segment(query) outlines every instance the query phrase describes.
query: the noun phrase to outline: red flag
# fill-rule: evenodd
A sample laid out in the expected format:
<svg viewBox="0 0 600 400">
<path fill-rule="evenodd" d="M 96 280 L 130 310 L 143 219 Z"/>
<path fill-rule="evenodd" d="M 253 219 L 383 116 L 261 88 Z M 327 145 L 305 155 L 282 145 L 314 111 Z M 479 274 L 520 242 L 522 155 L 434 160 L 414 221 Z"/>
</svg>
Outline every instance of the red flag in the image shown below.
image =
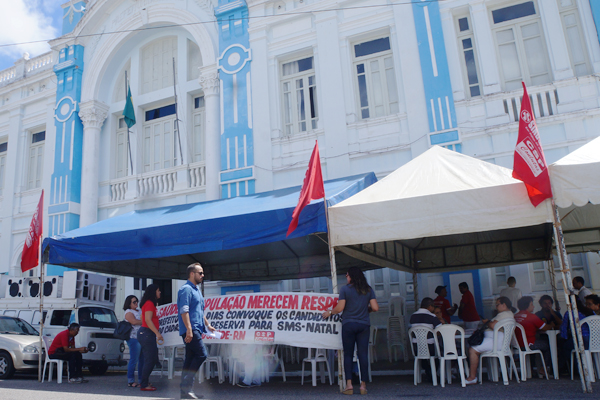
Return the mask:
<svg viewBox="0 0 600 400">
<path fill-rule="evenodd" d="M 309 162 L 309 166 L 305 176 L 298 203 L 293 212 L 292 219 L 289 226 L 286 237 L 290 235 L 296 228 L 298 224 L 299 216 L 304 207 L 308 205 L 311 200 L 322 198 L 325 196 L 318 146 L 318 141 L 316 143 Z"/>
<path fill-rule="evenodd" d="M 22 254 L 21 267 L 22 273 L 38 266 L 39 262 L 39 246 L 43 228 L 43 203 L 44 193 L 42 189 L 42 193 L 37 207 L 32 219 L 28 234 L 24 246 Z"/>
<path fill-rule="evenodd" d="M 524 182 L 531 202 L 535 207 L 544 200 L 552 197 L 552 192 L 547 163 L 545 159 L 536 123 L 535 118 L 525 84 L 523 83 L 524 93 L 520 111 L 518 139 L 514 154 L 514 158 L 513 177 Z"/>
</svg>

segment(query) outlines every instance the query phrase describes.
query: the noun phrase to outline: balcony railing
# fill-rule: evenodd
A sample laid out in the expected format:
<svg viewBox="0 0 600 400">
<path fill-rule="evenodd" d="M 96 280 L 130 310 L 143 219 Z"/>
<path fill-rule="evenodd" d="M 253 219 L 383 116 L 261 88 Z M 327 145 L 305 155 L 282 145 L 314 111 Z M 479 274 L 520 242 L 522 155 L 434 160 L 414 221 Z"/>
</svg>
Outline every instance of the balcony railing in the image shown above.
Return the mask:
<svg viewBox="0 0 600 400">
<path fill-rule="evenodd" d="M 531 105 L 536 119 L 544 117 L 558 114 L 558 109 L 557 104 L 559 103 L 558 92 L 555 88 L 551 88 L 549 89 L 544 89 L 541 91 L 529 93 Z M 513 91 L 511 95 L 503 100 L 505 112 L 508 114 L 511 122 L 518 122 L 519 118 L 519 113 L 522 101 L 522 95 L 515 95 Z"/>
<path fill-rule="evenodd" d="M 0 71 L 0 84 L 4 84 L 9 82 L 15 79 L 16 73 L 16 68 L 14 67 L 10 67 L 10 68 Z"/>
<path fill-rule="evenodd" d="M 166 195 L 170 193 L 177 193 L 192 189 L 203 189 L 206 185 L 206 168 L 204 162 L 195 163 L 171 168 L 112 180 L 99 184 L 102 186 L 108 186 L 108 196 L 104 196 L 105 201 L 111 203 L 137 199 L 146 197 Z"/>
<path fill-rule="evenodd" d="M 53 59 L 52 52 L 49 52 L 29 60 L 26 64 L 25 69 L 27 75 L 31 75 L 40 72 L 44 70 L 51 69 L 53 66 Z"/>
</svg>

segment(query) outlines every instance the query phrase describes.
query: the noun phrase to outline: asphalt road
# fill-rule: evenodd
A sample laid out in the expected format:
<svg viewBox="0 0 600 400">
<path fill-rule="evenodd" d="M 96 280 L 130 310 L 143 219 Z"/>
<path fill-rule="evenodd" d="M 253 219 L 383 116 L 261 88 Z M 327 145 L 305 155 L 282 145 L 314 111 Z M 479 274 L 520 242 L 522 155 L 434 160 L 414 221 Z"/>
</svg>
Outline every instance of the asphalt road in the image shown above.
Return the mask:
<svg viewBox="0 0 600 400">
<path fill-rule="evenodd" d="M 413 386 L 412 376 L 374 376 L 372 383 L 368 384 L 369 396 L 384 399 L 395 399 L 408 397 L 414 399 L 437 397 L 448 399 L 512 399 L 600 399 L 600 382 L 593 384 L 594 394 L 582 394 L 580 381 L 563 378 L 557 381 L 534 379 L 519 384 L 512 380 L 508 386 L 484 380 L 483 385 L 474 385 L 462 388 L 457 380 L 444 388 L 434 387 L 429 383 L 423 383 L 417 386 Z M 165 377 L 151 376 L 151 382 L 160 389 L 155 392 L 144 392 L 126 386 L 126 375 L 122 372 L 110 372 L 103 376 L 85 376 L 90 381 L 85 384 L 68 384 L 65 379 L 60 385 L 55 382 L 38 383 L 36 375 L 17 375 L 13 379 L 0 381 L 0 400 L 60 400 L 73 399 L 82 400 L 101 399 L 105 400 L 166 399 L 179 399 L 179 376 L 170 381 Z M 338 393 L 337 386 L 319 383 L 315 388 L 310 385 L 310 380 L 301 386 L 299 376 L 288 377 L 287 382 L 277 377 L 259 387 L 241 388 L 225 383 L 220 385 L 216 379 L 196 385 L 195 389 L 197 393 L 203 394 L 205 399 L 255 399 L 259 400 L 318 397 L 322 399 L 339 399 L 342 395 Z"/>
</svg>

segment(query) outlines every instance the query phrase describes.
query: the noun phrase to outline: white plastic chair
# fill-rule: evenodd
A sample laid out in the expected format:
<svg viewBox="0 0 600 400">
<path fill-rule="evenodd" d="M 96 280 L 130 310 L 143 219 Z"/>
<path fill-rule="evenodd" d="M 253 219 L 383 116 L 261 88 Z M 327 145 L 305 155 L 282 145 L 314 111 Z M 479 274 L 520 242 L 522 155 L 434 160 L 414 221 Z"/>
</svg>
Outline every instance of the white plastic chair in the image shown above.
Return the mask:
<svg viewBox="0 0 600 400">
<path fill-rule="evenodd" d="M 437 354 L 439 354 L 440 364 L 440 376 L 441 386 L 445 388 L 445 377 L 446 367 L 448 367 L 447 372 L 447 378 L 449 385 L 452 379 L 450 367 L 453 360 L 457 360 L 462 387 L 466 387 L 465 369 L 467 369 L 465 350 L 465 333 L 463 328 L 457 325 L 449 324 L 443 324 L 434 329 L 434 336 Z M 457 339 L 456 332 L 459 332 L 460 336 L 458 340 L 460 344 L 460 351 L 456 347 Z M 441 335 L 443 346 L 443 354 L 440 346 L 439 339 Z"/>
<path fill-rule="evenodd" d="M 544 372 L 548 381 L 548 375 L 544 358 L 541 350 L 531 350 L 527 341 L 524 327 L 520 324 L 516 323 L 515 336 L 519 334 L 519 330 L 521 335 L 525 350 L 522 350 L 517 340 L 513 341 L 514 347 L 518 352 L 519 358 L 519 362 L 521 369 L 521 380 L 525 381 L 529 378 L 531 378 L 531 359 L 526 357 L 537 354 L 541 357 L 544 368 Z"/>
<path fill-rule="evenodd" d="M 394 357 L 394 361 L 397 361 L 397 348 L 399 347 L 403 354 L 404 362 L 408 362 L 408 351 L 406 347 L 409 345 L 405 334 L 406 330 L 405 320 L 404 318 L 406 314 L 406 301 L 404 297 L 400 296 L 391 296 L 388 301 L 389 310 L 389 314 L 387 326 L 388 346 L 388 358 L 391 363 L 392 361 L 392 353 Z"/>
<path fill-rule="evenodd" d="M 422 326 L 416 326 L 409 329 L 408 336 L 411 343 L 411 347 L 412 353 L 415 359 L 414 364 L 414 384 L 416 385 L 422 381 L 421 372 L 421 364 L 422 360 L 429 360 L 432 374 L 433 386 L 437 386 L 437 376 L 435 362 L 435 354 L 431 354 L 429 349 L 428 338 L 430 335 L 432 339 L 434 335 L 433 329 Z M 412 343 L 413 335 L 416 342 Z M 415 352 L 415 345 L 416 344 L 416 355 Z"/>
<path fill-rule="evenodd" d="M 600 316 L 594 315 L 596 316 L 590 316 L 580 320 L 580 324 L 583 328 L 583 324 L 587 324 L 590 332 L 589 345 L 589 349 L 585 350 L 586 360 L 591 382 L 595 382 L 595 376 L 596 374 L 600 380 Z M 575 350 L 572 350 L 571 355 L 571 381 L 574 377 L 574 356 Z M 595 361 L 595 375 L 594 373 L 594 360 Z"/>
<path fill-rule="evenodd" d="M 266 350 L 263 357 L 266 362 L 264 365 L 266 369 L 265 374 L 265 378 L 268 383 L 269 381 L 269 372 L 268 368 L 270 363 L 275 363 L 275 370 L 279 364 L 281 368 L 284 383 L 286 379 L 285 367 L 283 357 L 278 356 L 278 352 L 279 346 L 277 345 L 273 345 L 271 346 L 265 346 Z"/>
<path fill-rule="evenodd" d="M 514 360 L 512 356 L 511 347 L 511 342 L 513 338 L 516 322 L 512 319 L 505 319 L 495 324 L 493 332 L 493 347 L 491 351 L 482 353 L 480 354 L 479 373 L 479 383 L 482 384 L 482 368 L 483 358 L 496 358 L 500 364 L 504 385 L 508 385 L 508 379 L 509 377 L 506 362 L 506 358 L 509 357 L 512 368 L 510 369 L 511 377 L 513 368 L 517 381 L 520 382 Z M 502 342 L 498 344 L 497 339 L 500 328 L 504 333 Z"/>
<path fill-rule="evenodd" d="M 370 362 L 372 361 L 377 362 L 376 346 L 377 342 L 376 343 L 378 329 L 376 326 L 372 325 L 370 327 L 369 348 L 369 352 Z M 370 364 L 369 367 L 370 369 Z"/>
<path fill-rule="evenodd" d="M 398 357 L 394 347 L 399 347 L 404 355 L 405 361 L 407 361 L 407 357 L 406 342 L 405 343 L 406 336 L 404 332 L 406 331 L 405 327 L 404 318 L 403 316 L 392 316 L 388 318 L 387 332 L 388 340 L 388 357 L 390 362 L 392 362 L 392 353 L 394 357 L 393 361 L 397 361 Z"/>
<path fill-rule="evenodd" d="M 44 382 L 44 378 L 46 373 L 46 368 L 49 364 L 49 369 L 48 382 L 52 381 L 54 363 L 57 367 L 57 383 L 62 384 L 62 378 L 64 367 L 65 360 L 55 359 L 50 359 L 48 355 L 48 350 L 51 344 L 49 337 L 43 336 L 43 340 L 44 348 L 46 355 L 44 363 L 44 367 L 42 375 L 42 382 Z M 70 379 L 69 372 L 67 368 L 68 379 Z"/>
<path fill-rule="evenodd" d="M 309 347 L 308 352 L 308 357 L 304 358 L 302 364 L 302 374 L 301 385 L 303 385 L 304 377 L 305 363 L 309 362 L 311 364 L 312 378 L 312 386 L 317 386 L 317 381 L 316 366 L 318 362 L 325 363 L 327 370 L 327 374 L 329 378 L 330 384 L 332 386 L 332 379 L 330 369 L 329 362 L 327 358 L 325 349 L 316 349 L 314 358 L 312 354 L 313 349 Z M 325 383 L 323 376 L 323 383 Z"/>
<path fill-rule="evenodd" d="M 198 381 L 202 383 L 204 375 L 207 379 L 211 379 L 211 364 L 214 363 L 216 367 L 217 371 L 218 379 L 220 384 L 224 382 L 223 356 L 219 355 L 220 348 L 220 344 L 210 344 L 209 350 L 209 354 L 205 361 L 199 369 L 198 374 Z"/>
</svg>

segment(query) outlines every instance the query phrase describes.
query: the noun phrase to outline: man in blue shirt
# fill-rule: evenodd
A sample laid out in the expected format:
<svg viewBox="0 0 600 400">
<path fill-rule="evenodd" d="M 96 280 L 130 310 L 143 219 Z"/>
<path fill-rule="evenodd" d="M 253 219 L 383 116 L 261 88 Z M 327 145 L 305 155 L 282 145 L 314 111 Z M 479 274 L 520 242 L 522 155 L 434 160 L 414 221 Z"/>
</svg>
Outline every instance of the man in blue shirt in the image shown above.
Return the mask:
<svg viewBox="0 0 600 400">
<path fill-rule="evenodd" d="M 202 333 L 207 333 L 207 329 L 212 332 L 215 330 L 206 319 L 204 315 L 204 300 L 200 291 L 197 286 L 203 281 L 204 274 L 202 266 L 198 263 L 194 263 L 187 267 L 188 281 L 179 289 L 177 301 L 179 320 L 179 333 L 182 337 L 185 344 L 186 352 L 183 367 L 180 387 L 181 393 L 181 399 L 195 399 L 203 397 L 196 395 L 193 391 L 194 378 L 198 370 L 207 357 L 207 352 L 202 340 Z"/>
</svg>

